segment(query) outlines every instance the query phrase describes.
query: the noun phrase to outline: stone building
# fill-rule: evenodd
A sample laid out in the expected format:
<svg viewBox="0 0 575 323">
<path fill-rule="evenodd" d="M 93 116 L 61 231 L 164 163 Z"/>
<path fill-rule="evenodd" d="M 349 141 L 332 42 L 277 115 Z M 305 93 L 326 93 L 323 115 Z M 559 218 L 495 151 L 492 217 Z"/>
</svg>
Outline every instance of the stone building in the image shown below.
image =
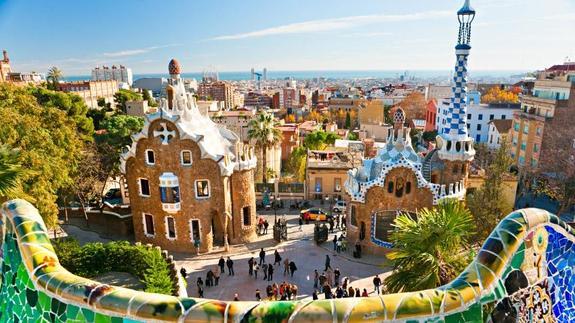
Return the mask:
<svg viewBox="0 0 575 323">
<path fill-rule="evenodd" d="M 114 95 L 119 89 L 118 81 L 110 80 L 107 81 L 86 81 L 60 82 L 57 86 L 59 91 L 74 93 L 82 98 L 90 109 L 102 109 L 98 105 L 98 100 L 103 98 L 106 103 L 114 104 Z"/>
<path fill-rule="evenodd" d="M 470 165 L 475 155 L 473 140 L 469 137 L 466 124 L 467 110 L 467 60 L 470 50 L 470 18 L 476 14 L 467 3 L 458 13 L 460 19 L 459 42 L 456 48 L 457 61 L 453 83 L 451 103 L 447 112 L 447 121 L 437 138 L 437 147 L 423 158 L 415 152 L 411 143 L 410 128 L 405 128 L 406 116 L 403 108 L 397 108 L 393 114 L 394 128 L 390 129 L 385 147 L 379 150 L 376 157 L 362 160 L 362 166 L 349 171 L 345 187 L 351 200 L 348 211 L 347 236 L 351 243 L 359 242 L 365 252 L 373 254 L 382 254 L 392 247 L 389 237 L 393 228 L 392 224 L 399 211 L 414 212 L 425 207 L 430 208 L 438 204 L 441 200 L 449 198 L 461 200 L 465 198 Z"/>
<path fill-rule="evenodd" d="M 256 166 L 256 159 L 252 148 L 244 145 L 233 132 L 215 124 L 209 117 L 201 114 L 192 95 L 186 92 L 180 74 L 180 68 L 176 59 L 169 63 L 170 78 L 166 90 L 167 98 L 161 99 L 158 112 L 146 115 L 145 125 L 141 132 L 133 136 L 132 146 L 122 157 L 121 169 L 126 178 L 130 195 L 136 241 L 157 245 L 167 250 L 181 252 L 197 251 L 193 244 L 198 240 L 200 252 L 210 251 L 215 245 L 227 247 L 228 243 L 243 243 L 255 238 L 255 195 L 253 173 Z"/>
</svg>

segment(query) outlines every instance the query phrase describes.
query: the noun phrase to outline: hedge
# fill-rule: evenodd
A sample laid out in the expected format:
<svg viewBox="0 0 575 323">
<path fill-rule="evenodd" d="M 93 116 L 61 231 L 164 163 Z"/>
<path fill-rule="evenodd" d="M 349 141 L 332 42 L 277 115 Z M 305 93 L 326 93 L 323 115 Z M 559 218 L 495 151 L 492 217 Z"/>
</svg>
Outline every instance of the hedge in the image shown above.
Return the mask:
<svg viewBox="0 0 575 323">
<path fill-rule="evenodd" d="M 158 249 L 139 245 L 133 245 L 126 241 L 118 241 L 107 243 L 90 243 L 80 246 L 77 240 L 70 238 L 53 241 L 54 248 L 62 266 L 74 274 L 82 277 L 91 278 L 113 271 L 118 272 L 127 272 L 138 278 L 145 286 L 144 291 L 171 295 L 175 294 L 168 264 Z"/>
</svg>

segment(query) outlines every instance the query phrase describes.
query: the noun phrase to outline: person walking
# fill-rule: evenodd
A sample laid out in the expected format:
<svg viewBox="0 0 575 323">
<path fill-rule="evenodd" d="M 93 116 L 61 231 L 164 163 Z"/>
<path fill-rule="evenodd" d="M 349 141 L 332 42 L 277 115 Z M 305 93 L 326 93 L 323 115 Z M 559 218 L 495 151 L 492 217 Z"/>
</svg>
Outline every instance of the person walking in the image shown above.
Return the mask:
<svg viewBox="0 0 575 323">
<path fill-rule="evenodd" d="M 329 267 L 330 270 L 331 268 L 330 262 L 331 262 L 329 255 L 326 255 L 325 263 L 325 267 L 324 271 L 327 271 Z"/>
<path fill-rule="evenodd" d="M 268 233 L 269 221 L 268 223 L 267 218 L 264 222 L 264 234 L 267 234 Z"/>
<path fill-rule="evenodd" d="M 335 234 L 333 238 L 333 248 L 335 252 L 337 249 L 337 234 Z"/>
<path fill-rule="evenodd" d="M 303 220 L 300 216 L 299 218 L 299 229 L 300 233 L 302 230 Z"/>
<path fill-rule="evenodd" d="M 340 284 L 340 277 L 341 273 L 339 269 L 340 268 L 336 268 L 334 271 L 334 280 L 335 286 L 339 286 Z"/>
<path fill-rule="evenodd" d="M 318 287 L 319 274 L 317 270 L 318 269 L 314 270 L 314 286 L 313 284 L 314 289 L 317 289 Z"/>
<path fill-rule="evenodd" d="M 228 268 L 229 275 L 233 276 L 235 275 L 233 266 L 233 262 L 229 256 L 226 262 L 226 264 Z"/>
<path fill-rule="evenodd" d="M 324 271 L 319 277 L 319 287 L 321 288 L 327 281 L 327 277 Z"/>
<path fill-rule="evenodd" d="M 223 257 L 224 256 L 220 257 L 218 264 L 220 268 L 220 272 L 223 273 L 225 273 L 224 268 L 226 263 Z"/>
<path fill-rule="evenodd" d="M 213 280 L 213 272 L 211 269 L 207 272 L 206 277 L 206 286 L 208 287 L 212 287 L 214 285 Z"/>
<path fill-rule="evenodd" d="M 274 268 L 271 264 L 269 265 L 268 266 L 268 278 L 267 276 L 268 281 L 272 281 L 273 279 Z"/>
<path fill-rule="evenodd" d="M 340 239 L 339 238 L 336 242 L 336 252 L 339 253 L 341 252 L 342 248 L 342 240 Z"/>
<path fill-rule="evenodd" d="M 260 253 L 259 251 L 259 255 L 260 263 L 259 261 L 260 267 L 264 262 L 265 264 L 265 253 L 264 248 L 261 248 Z"/>
<path fill-rule="evenodd" d="M 248 261 L 248 268 L 249 276 L 252 276 L 253 274 L 254 259 L 252 256 Z"/>
<path fill-rule="evenodd" d="M 217 286 L 219 285 L 220 273 L 220 267 L 218 266 L 216 266 L 213 272 L 214 276 L 214 285 Z"/>
<path fill-rule="evenodd" d="M 316 290 L 314 290 L 312 294 L 312 299 L 314 300 L 318 300 L 318 295 Z"/>
<path fill-rule="evenodd" d="M 263 280 L 267 280 L 268 274 L 268 266 L 271 266 L 271 264 L 268 264 L 264 263 L 262 269 L 263 269 L 263 273 L 264 275 Z"/>
<path fill-rule="evenodd" d="M 277 265 L 281 265 L 281 258 L 282 260 L 281 256 L 277 250 L 275 250 L 274 253 L 274 265 L 279 264 Z"/>
<path fill-rule="evenodd" d="M 290 261 L 292 262 L 289 262 L 289 269 L 291 277 L 293 277 L 294 273 L 297 269 L 297 267 L 294 261 Z"/>
<path fill-rule="evenodd" d="M 196 285 L 197 283 L 198 293 L 199 297 L 203 298 L 203 286 L 204 284 L 200 276 L 199 278 L 198 276 L 197 280 Z"/>
<path fill-rule="evenodd" d="M 258 272 L 260 268 L 259 264 L 255 263 L 254 268 L 254 278 L 257 279 Z"/>
<path fill-rule="evenodd" d="M 286 258 L 283 263 L 284 265 L 284 270 L 283 274 L 285 275 L 289 273 L 289 263 L 290 263 L 288 258 Z"/>
<path fill-rule="evenodd" d="M 255 297 L 257 301 L 261 301 L 261 297 L 260 290 L 258 289 L 256 289 L 256 292 Z"/>
<path fill-rule="evenodd" d="M 381 278 L 377 275 L 373 278 L 374 292 L 375 294 L 376 292 L 378 296 L 380 293 Z"/>
</svg>

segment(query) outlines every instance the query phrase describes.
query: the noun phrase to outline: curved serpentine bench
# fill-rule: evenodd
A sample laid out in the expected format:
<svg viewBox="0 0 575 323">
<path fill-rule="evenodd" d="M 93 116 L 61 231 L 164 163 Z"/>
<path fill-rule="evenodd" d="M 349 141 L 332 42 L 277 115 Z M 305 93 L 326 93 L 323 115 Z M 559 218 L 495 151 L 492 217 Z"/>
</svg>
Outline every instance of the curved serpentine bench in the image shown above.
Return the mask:
<svg viewBox="0 0 575 323">
<path fill-rule="evenodd" d="M 575 317 L 575 277 L 572 272 L 575 262 L 574 231 L 554 215 L 540 209 L 525 209 L 514 212 L 503 219 L 482 247 L 475 260 L 453 282 L 438 288 L 416 292 L 357 298 L 309 301 L 232 302 L 194 298 L 182 298 L 142 292 L 111 286 L 73 275 L 60 265 L 49 238 L 46 227 L 36 209 L 24 200 L 12 200 L 2 206 L 3 245 L 0 302 L 0 322 L 21 321 L 124 322 L 174 321 L 187 322 L 377 322 L 385 321 L 436 322 L 482 322 L 484 317 L 491 314 L 496 322 L 504 317 L 527 321 L 573 321 Z"/>
</svg>

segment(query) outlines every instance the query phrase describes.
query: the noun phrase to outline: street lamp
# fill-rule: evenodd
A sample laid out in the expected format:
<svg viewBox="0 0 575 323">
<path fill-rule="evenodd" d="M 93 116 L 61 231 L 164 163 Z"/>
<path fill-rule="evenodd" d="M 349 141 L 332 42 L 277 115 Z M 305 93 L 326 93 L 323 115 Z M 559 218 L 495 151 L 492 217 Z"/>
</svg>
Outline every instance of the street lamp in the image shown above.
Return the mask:
<svg viewBox="0 0 575 323">
<path fill-rule="evenodd" d="M 274 213 L 274 223 L 278 224 L 277 223 L 277 209 L 279 206 L 281 199 L 278 197 L 277 197 L 275 202 Z"/>
</svg>

